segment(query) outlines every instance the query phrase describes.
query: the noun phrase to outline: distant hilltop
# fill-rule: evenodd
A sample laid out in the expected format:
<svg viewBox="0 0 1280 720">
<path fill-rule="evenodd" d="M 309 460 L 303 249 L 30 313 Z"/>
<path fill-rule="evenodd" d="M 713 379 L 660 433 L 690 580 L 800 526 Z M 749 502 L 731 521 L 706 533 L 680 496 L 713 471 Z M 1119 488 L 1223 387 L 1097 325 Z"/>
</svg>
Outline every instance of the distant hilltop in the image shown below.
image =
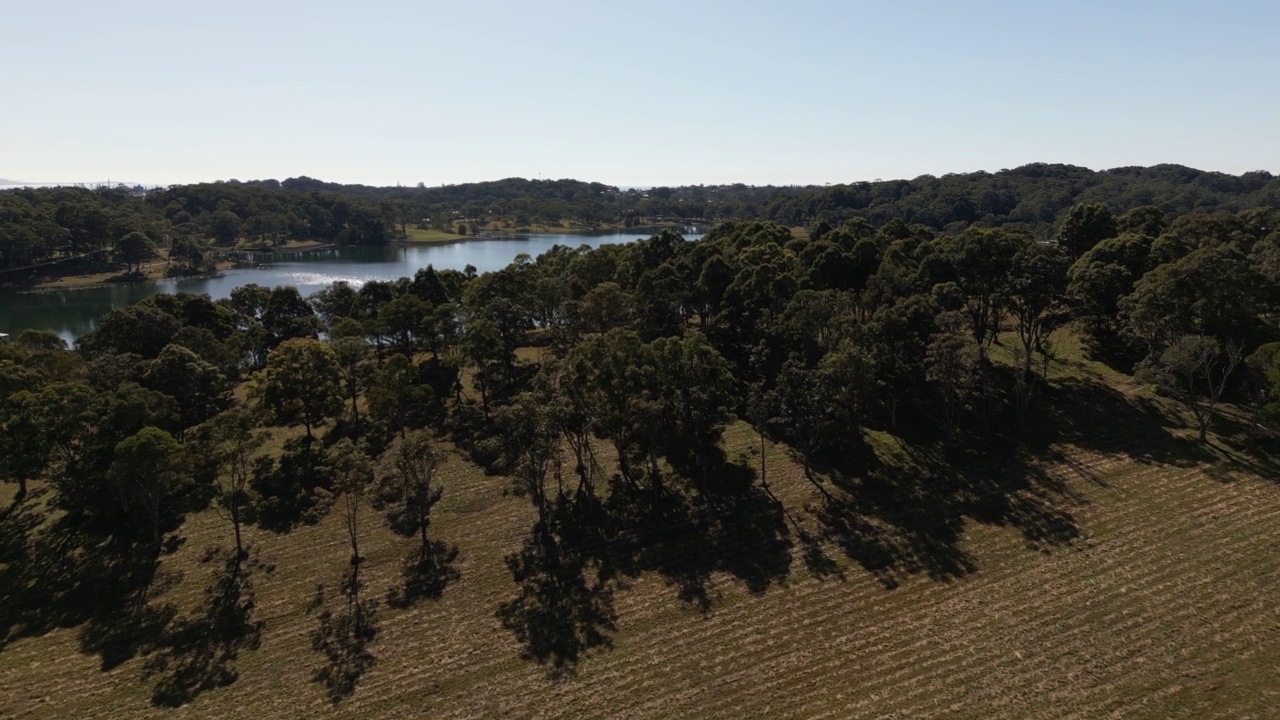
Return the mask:
<svg viewBox="0 0 1280 720">
<path fill-rule="evenodd" d="M 36 188 L 59 187 L 81 187 L 95 189 L 105 187 L 135 189 L 151 189 L 163 186 L 152 184 L 142 184 L 133 182 L 109 180 L 105 181 L 79 182 L 34 182 L 4 179 L 0 177 L 0 188 L 18 188 L 27 187 Z"/>
</svg>

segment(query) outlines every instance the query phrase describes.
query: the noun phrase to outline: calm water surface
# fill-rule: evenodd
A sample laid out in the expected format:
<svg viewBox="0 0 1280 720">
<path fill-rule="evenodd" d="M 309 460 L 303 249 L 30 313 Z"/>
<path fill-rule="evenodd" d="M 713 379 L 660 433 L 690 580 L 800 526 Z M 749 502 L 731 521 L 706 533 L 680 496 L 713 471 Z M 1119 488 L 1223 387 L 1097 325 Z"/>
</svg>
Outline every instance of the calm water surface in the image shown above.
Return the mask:
<svg viewBox="0 0 1280 720">
<path fill-rule="evenodd" d="M 628 242 L 652 234 L 653 228 L 635 228 L 630 230 L 588 234 L 530 234 L 518 238 L 486 239 L 428 246 L 352 247 L 265 256 L 266 264 L 260 267 L 228 270 L 216 278 L 169 279 L 157 282 L 41 292 L 0 292 L 0 332 L 15 334 L 26 328 L 53 330 L 69 342 L 93 330 L 101 316 L 115 308 L 134 303 L 160 292 L 206 293 L 215 299 L 227 298 L 235 287 L 253 283 L 269 287 L 293 284 L 306 296 L 340 279 L 358 286 L 369 280 L 390 280 L 411 275 L 430 264 L 439 269 L 462 269 L 472 264 L 480 273 L 502 269 L 523 252 L 535 257 L 557 245 L 576 247 Z M 686 227 L 683 235 L 690 241 L 701 237 L 701 232 Z"/>
</svg>

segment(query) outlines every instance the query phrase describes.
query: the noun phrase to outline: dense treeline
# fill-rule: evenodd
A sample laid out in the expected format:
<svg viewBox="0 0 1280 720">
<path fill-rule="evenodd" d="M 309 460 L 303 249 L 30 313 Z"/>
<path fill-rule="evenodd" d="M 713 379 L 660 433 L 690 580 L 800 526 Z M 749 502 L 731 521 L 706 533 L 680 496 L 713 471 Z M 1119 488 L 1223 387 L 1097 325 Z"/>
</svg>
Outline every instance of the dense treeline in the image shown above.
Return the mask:
<svg viewBox="0 0 1280 720">
<path fill-rule="evenodd" d="M 193 269 L 201 266 L 209 249 L 243 240 L 266 248 L 295 240 L 345 244 L 382 244 L 401 236 L 412 226 L 451 232 L 470 232 L 494 223 L 504 227 L 634 225 L 663 220 L 698 222 L 764 219 L 795 227 L 821 222 L 837 225 L 859 217 L 878 227 L 895 223 L 956 231 L 969 224 L 1018 225 L 1039 239 L 1048 239 L 1070 206 L 1100 202 L 1117 215 L 1142 206 L 1153 206 L 1170 219 L 1193 212 L 1237 212 L 1275 207 L 1280 201 L 1280 179 L 1260 170 L 1236 176 L 1173 165 L 1119 168 L 1101 171 L 1067 165 L 1034 164 L 1008 170 L 812 187 L 687 186 L 628 189 L 571 180 L 507 180 L 436 187 L 377 187 L 329 183 L 305 177 L 247 182 L 232 181 L 172 187 L 142 195 L 122 190 L 28 189 L 0 193 L 0 270 L 111 248 L 120 263 L 135 265 L 159 247 L 173 247 L 174 257 Z"/>
<path fill-rule="evenodd" d="M 132 233 L 142 233 L 149 238 L 160 235 L 160 219 L 145 206 L 139 196 L 125 189 L 104 189 L 93 191 L 81 188 L 53 188 L 0 191 L 0 269 L 17 267 L 112 249 Z"/>
<path fill-rule="evenodd" d="M 448 591 L 457 552 L 430 535 L 431 510 L 444 491 L 434 477 L 444 448 L 452 444 L 529 500 L 537 518 L 522 549 L 507 558 L 517 594 L 495 611 L 535 659 L 566 669 L 612 631 L 611 591 L 626 577 L 655 571 L 679 586 L 684 599 L 706 608 L 710 573 L 727 572 L 757 592 L 768 587 L 787 564 L 786 523 L 764 472 L 765 439 L 786 443 L 820 496 L 831 539 L 873 571 L 889 562 L 871 527 L 842 500 L 836 484 L 878 472 L 865 433 L 876 430 L 936 448 L 943 468 L 1017 461 L 1026 446 L 1053 442 L 1056 396 L 1046 383 L 1055 331 L 1074 319 L 1096 356 L 1133 369 L 1184 405 L 1204 443 L 1222 401 L 1242 403 L 1261 427 L 1280 428 L 1280 234 L 1275 210 L 1171 216 L 1150 205 L 1117 216 L 1103 203 L 1069 207 L 1048 243 L 1021 226 L 976 224 L 942 233 L 921 224 L 819 221 L 799 236 L 775 222 L 725 222 L 694 243 L 669 230 L 633 244 L 554 250 L 481 276 L 427 268 L 395 282 L 332 286 L 308 299 L 292 288 L 241 287 L 227 300 L 164 294 L 112 313 L 71 352 L 46 333 L 28 332 L 0 351 L 1 471 L 21 488 L 0 542 L 0 640 L 59 622 L 113 628 L 168 658 L 155 701 L 173 703 L 235 678 L 224 666 L 261 626 L 253 614 L 251 553 L 240 537 L 245 522 L 281 532 L 336 512 L 352 549 L 336 593 L 316 597 L 318 678 L 336 700 L 346 696 L 372 660 L 379 606 L 363 589 L 360 541 L 371 510 L 407 542 L 402 584 L 388 601 L 407 604 Z M 176 620 L 149 616 L 146 590 L 167 542 L 186 514 L 214 505 L 223 511 L 233 543 L 206 617 Z M 887 512 L 920 517 L 946 496 L 1001 519 L 1013 518 L 1005 487 L 990 477 L 970 486 L 942 475 L 888 486 L 855 485 Z M 760 435 L 760 467 L 725 455 L 721 434 L 736 417 Z M 202 628 L 228 653 L 194 657 L 177 638 Z M 276 453 L 261 453 L 264 429 L 277 424 L 303 428 Z M 941 558 L 931 572 L 954 572 Z"/>
<path fill-rule="evenodd" d="M 96 268 L 118 267 L 127 271 L 156 256 L 161 248 L 167 249 L 171 267 L 178 272 L 210 270 L 210 252 L 235 247 L 240 241 L 267 248 L 297 240 L 339 244 L 382 245 L 394 239 L 400 227 L 374 207 L 357 199 L 326 193 L 296 193 L 233 182 L 180 186 L 148 193 L 120 188 L 85 189 L 79 188 L 26 189 L 0 192 L 0 271 L 56 261 L 91 258 Z"/>
<path fill-rule="evenodd" d="M 837 224 L 859 216 L 878 226 L 894 221 L 943 229 L 956 223 L 1023 224 L 1034 226 L 1053 223 L 1074 204 L 1103 202 L 1115 213 L 1141 206 L 1155 206 L 1167 215 L 1274 207 L 1280 200 L 1280 179 L 1263 171 L 1234 176 L 1173 165 L 1116 168 L 1099 172 L 1076 166 L 1037 163 L 1010 170 L 919 177 L 911 180 L 861 182 L 822 187 L 788 187 L 732 185 L 665 187 L 629 190 L 570 180 L 508 180 L 437 187 L 379 187 L 327 183 L 306 177 L 260 184 L 303 192 L 325 191 L 356 197 L 372 203 L 401 203 L 412 218 L 465 218 L 548 224 L 569 220 L 587 224 L 658 218 L 703 221 L 767 219 L 794 227 L 821 221 Z"/>
</svg>

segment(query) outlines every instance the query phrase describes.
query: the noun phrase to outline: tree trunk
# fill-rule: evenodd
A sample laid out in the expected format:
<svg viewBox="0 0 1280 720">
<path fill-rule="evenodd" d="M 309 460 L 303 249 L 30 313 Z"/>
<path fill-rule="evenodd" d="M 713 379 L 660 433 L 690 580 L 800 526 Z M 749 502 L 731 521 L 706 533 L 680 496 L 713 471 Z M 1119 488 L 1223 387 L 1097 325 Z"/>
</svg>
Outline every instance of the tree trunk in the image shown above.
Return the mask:
<svg viewBox="0 0 1280 720">
<path fill-rule="evenodd" d="M 766 463 L 767 453 L 764 433 L 762 428 L 759 432 L 760 452 L 760 470 L 761 484 L 763 488 L 768 489 L 768 485 L 766 471 Z"/>
<path fill-rule="evenodd" d="M 235 566 L 238 570 L 241 562 L 245 555 L 242 544 L 241 527 L 238 502 L 233 502 L 231 509 L 236 549 Z"/>
<path fill-rule="evenodd" d="M 427 523 L 419 521 L 419 525 L 421 542 L 421 561 L 425 562 L 430 554 L 429 551 L 429 544 L 427 532 Z"/>
<path fill-rule="evenodd" d="M 161 548 L 160 517 L 158 504 L 152 509 L 153 531 L 153 556 L 158 558 L 160 554 Z"/>
</svg>

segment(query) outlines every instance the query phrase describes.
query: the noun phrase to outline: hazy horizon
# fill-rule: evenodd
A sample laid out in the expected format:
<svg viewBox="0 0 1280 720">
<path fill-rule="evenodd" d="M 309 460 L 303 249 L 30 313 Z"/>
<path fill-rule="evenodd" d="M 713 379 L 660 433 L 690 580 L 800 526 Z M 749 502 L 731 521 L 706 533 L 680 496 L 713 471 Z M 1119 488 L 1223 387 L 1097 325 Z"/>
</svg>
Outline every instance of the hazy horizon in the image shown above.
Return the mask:
<svg viewBox="0 0 1280 720">
<path fill-rule="evenodd" d="M 458 184 L 511 177 L 574 178 L 624 186 L 711 184 L 814 185 L 1012 168 L 1036 161 L 1098 168 L 1170 163 L 1233 174 L 1254 170 L 1280 171 L 1280 140 L 1272 127 L 1280 99 L 1266 91 L 1280 67 L 1270 34 L 1280 21 L 1280 5 L 1237 0 L 1206 7 L 1187 2 L 1076 3 L 1065 6 L 927 2 L 908 7 L 875 3 L 655 2 L 618 8 L 566 1 L 537 4 L 372 1 L 358 7 L 323 1 L 304 7 L 230 0 L 212 18 L 198 8 L 155 2 L 65 8 L 56 3 L 18 5 L 6 15 L 8 56 L 25 60 L 7 65 L 0 89 L 9 111 L 0 116 L 0 174 L 23 183 L 122 181 L 156 185 L 301 176 L 372 185 Z"/>
<path fill-rule="evenodd" d="M 226 182 L 239 182 L 282 181 L 292 178 L 307 177 L 324 182 L 345 185 L 364 185 L 373 187 L 416 186 L 418 183 L 362 183 L 339 179 L 292 174 L 278 177 L 247 177 L 215 178 L 179 183 L 168 183 L 128 180 L 74 181 L 55 181 L 33 182 L 0 178 L 0 188 L 45 187 L 66 187 L 75 186 L 96 187 L 102 185 L 153 188 L 160 188 L 191 184 Z M 739 184 L 735 181 L 716 183 L 670 183 L 638 184 L 616 183 L 589 177 L 525 177 L 508 174 L 508 176 L 456 182 L 426 183 L 426 187 L 438 187 L 500 181 L 510 179 L 597 182 L 623 190 L 647 190 L 657 187 L 680 187 L 724 185 Z M 749 186 L 762 187 L 812 187 L 895 180 L 912 180 L 926 176 L 940 177 L 950 174 L 969 174 L 983 172 L 994 174 L 1011 170 L 1030 164 L 1067 165 L 1073 164 L 1034 161 L 1022 165 L 997 169 L 979 169 L 947 173 L 924 173 L 910 177 L 897 176 L 853 179 L 838 182 L 812 183 L 741 183 Z M 1274 175 L 1279 174 L 1264 168 L 1250 169 L 1237 172 L 1232 172 L 1199 167 L 1186 166 L 1198 171 L 1217 172 L 1237 176 L 1249 172 L 1267 172 Z M 1078 166 L 1094 172 L 1101 172 L 1129 166 L 1091 167 Z M 1182 165 L 1178 163 L 1154 163 L 1143 167 L 1152 167 L 1160 165 Z"/>
</svg>

